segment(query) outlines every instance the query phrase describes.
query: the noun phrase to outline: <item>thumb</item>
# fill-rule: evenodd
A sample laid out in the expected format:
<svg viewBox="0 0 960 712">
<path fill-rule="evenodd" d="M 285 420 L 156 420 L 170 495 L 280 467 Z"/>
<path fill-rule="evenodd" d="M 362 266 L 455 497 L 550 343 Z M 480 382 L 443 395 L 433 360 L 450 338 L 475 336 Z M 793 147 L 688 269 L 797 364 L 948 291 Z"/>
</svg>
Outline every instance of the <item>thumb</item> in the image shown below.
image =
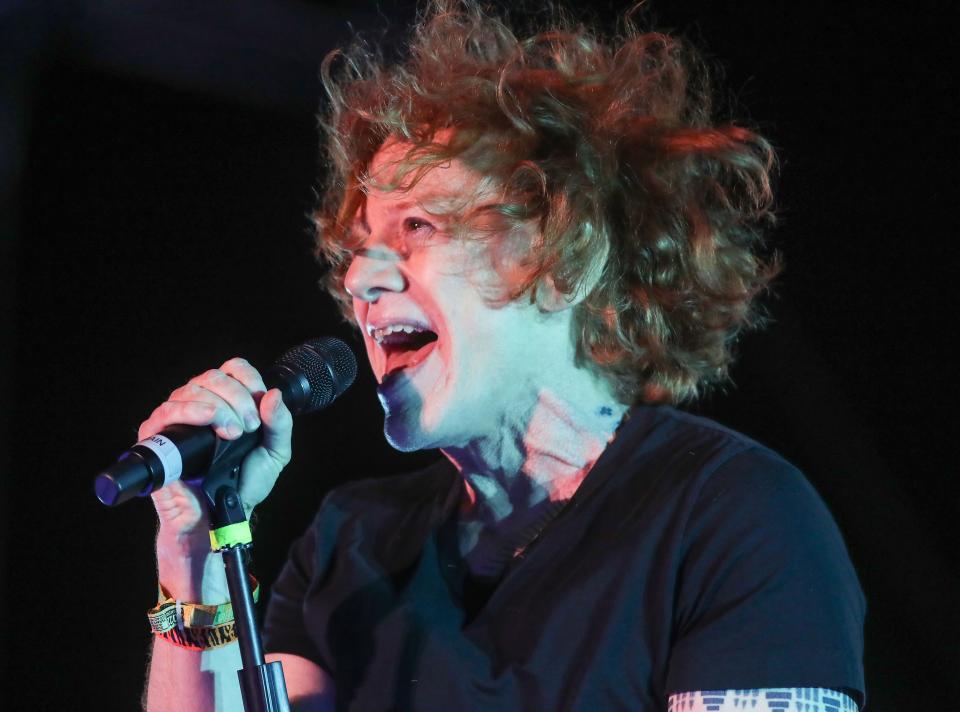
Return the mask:
<svg viewBox="0 0 960 712">
<path fill-rule="evenodd" d="M 269 454 L 272 460 L 280 467 L 285 466 L 290 460 L 292 456 L 292 446 L 291 441 L 293 418 L 288 408 L 283 402 L 281 393 L 279 389 L 271 389 L 262 398 L 259 406 L 262 425 L 261 445 Z"/>
</svg>

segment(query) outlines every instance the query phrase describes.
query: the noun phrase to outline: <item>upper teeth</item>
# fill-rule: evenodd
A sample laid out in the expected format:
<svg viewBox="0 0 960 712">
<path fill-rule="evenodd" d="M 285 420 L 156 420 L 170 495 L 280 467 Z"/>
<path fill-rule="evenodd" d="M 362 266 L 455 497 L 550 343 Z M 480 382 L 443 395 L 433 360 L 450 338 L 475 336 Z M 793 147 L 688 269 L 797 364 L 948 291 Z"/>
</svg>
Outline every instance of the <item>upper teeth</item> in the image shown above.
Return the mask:
<svg viewBox="0 0 960 712">
<path fill-rule="evenodd" d="M 381 328 L 369 328 L 370 335 L 379 343 L 388 335 L 395 333 L 402 332 L 410 334 L 423 331 L 425 330 L 415 325 L 405 324 L 396 324 Z"/>
</svg>

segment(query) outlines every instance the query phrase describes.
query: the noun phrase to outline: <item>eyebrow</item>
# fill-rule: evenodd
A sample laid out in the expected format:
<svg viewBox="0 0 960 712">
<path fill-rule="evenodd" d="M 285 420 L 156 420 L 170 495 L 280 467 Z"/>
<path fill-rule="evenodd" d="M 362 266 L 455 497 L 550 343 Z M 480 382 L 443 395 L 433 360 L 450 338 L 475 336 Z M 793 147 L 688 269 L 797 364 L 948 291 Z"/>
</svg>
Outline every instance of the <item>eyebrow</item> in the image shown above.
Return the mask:
<svg viewBox="0 0 960 712">
<path fill-rule="evenodd" d="M 372 232 L 367 219 L 366 206 L 366 201 L 363 201 L 359 210 L 359 214 L 352 223 L 353 227 L 359 227 L 364 234 L 368 235 Z M 391 207 L 391 211 L 396 212 L 401 212 L 412 207 L 421 207 L 422 201 L 404 200 Z M 427 200 L 436 196 L 426 196 Z M 439 192 L 435 195 L 445 195 Z"/>
<path fill-rule="evenodd" d="M 409 200 L 400 201 L 390 208 L 392 212 L 401 212 L 413 207 L 422 207 L 423 202 L 428 202 L 432 199 L 455 198 L 457 194 L 442 191 L 438 191 L 425 197 L 421 201 Z M 372 234 L 372 230 L 368 222 L 366 208 L 366 201 L 363 201 L 360 207 L 358 216 L 353 222 L 351 226 L 351 230 L 358 228 L 364 235 L 368 236 Z M 487 202 L 475 207 L 470 213 L 479 213 L 500 207 L 504 203 L 498 202 Z"/>
</svg>

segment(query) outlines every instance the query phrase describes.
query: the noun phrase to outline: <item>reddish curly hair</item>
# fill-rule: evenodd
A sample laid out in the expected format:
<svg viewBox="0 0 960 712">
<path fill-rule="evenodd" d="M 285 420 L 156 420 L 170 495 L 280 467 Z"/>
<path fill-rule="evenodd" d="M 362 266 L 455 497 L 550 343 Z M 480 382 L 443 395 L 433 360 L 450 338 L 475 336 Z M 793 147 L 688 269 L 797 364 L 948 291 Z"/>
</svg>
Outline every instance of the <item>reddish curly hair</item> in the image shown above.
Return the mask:
<svg viewBox="0 0 960 712">
<path fill-rule="evenodd" d="M 507 297 L 536 299 L 547 280 L 574 303 L 579 360 L 606 375 L 622 402 L 678 402 L 698 396 L 706 385 L 726 379 L 737 334 L 762 320 L 754 300 L 778 270 L 777 255 L 765 256 L 763 229 L 772 222 L 770 181 L 776 158 L 769 142 L 746 127 L 713 124 L 709 73 L 699 54 L 687 43 L 665 34 L 640 32 L 628 17 L 622 35 L 612 40 L 565 19 L 522 40 L 503 21 L 471 0 L 434 0 L 414 27 L 407 58 L 391 65 L 359 41 L 349 49 L 329 54 L 322 75 L 331 101 L 320 125 L 326 129 L 329 172 L 322 202 L 315 215 L 318 256 L 330 266 L 323 281 L 349 319 L 353 311 L 343 283 L 353 247 L 350 226 L 364 197 L 367 166 L 387 138 L 409 143 L 405 175 L 414 177 L 453 158 L 503 184 L 506 201 L 494 207 L 496 231 L 524 221 L 538 220 L 539 236 L 522 257 L 523 269 L 510 271 Z"/>
</svg>

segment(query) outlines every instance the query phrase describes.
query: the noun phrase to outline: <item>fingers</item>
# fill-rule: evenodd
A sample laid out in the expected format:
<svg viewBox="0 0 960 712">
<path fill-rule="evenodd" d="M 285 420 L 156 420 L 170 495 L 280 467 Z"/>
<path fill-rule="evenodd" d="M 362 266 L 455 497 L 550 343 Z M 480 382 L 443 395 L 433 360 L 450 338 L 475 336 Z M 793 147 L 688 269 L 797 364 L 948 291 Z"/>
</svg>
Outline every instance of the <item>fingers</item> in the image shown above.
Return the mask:
<svg viewBox="0 0 960 712">
<path fill-rule="evenodd" d="M 171 424 L 178 423 L 190 425 L 209 425 L 213 423 L 217 413 L 215 405 L 209 402 L 193 401 L 181 401 L 175 402 L 167 401 L 156 408 L 148 418 L 140 426 L 138 433 L 138 441 L 156 434 Z"/>
<path fill-rule="evenodd" d="M 224 402 L 233 412 L 229 413 L 223 413 L 224 416 L 233 415 L 241 430 L 251 431 L 256 429 L 260 423 L 256 405 L 251 392 L 245 385 L 232 376 L 219 369 L 211 369 L 190 381 L 188 385 L 199 386 L 202 400 L 206 400 L 203 391 L 207 391 L 217 397 L 211 400 L 220 408 Z"/>
<path fill-rule="evenodd" d="M 245 387 L 252 394 L 261 396 L 265 393 L 267 389 L 259 372 L 245 359 L 239 357 L 235 357 L 224 363 L 220 368 L 221 371 L 231 376 Z"/>
<path fill-rule="evenodd" d="M 198 425 L 212 425 L 219 438 L 235 439 L 245 432 L 256 430 L 260 425 L 257 403 L 266 389 L 260 374 L 245 359 L 235 358 L 224 363 L 220 369 L 211 369 L 191 379 L 188 383 L 173 391 L 166 402 L 156 410 L 142 427 L 155 432 L 172 423 L 182 423 Z M 201 406 L 188 404 L 207 404 L 213 408 L 205 416 Z M 146 432 L 145 437 L 153 433 Z"/>
<path fill-rule="evenodd" d="M 151 493 L 156 510 L 162 526 L 172 524 L 177 531 L 181 533 L 194 530 L 204 519 L 205 511 L 200 500 L 187 484 L 181 481 L 175 481 L 162 488 Z"/>
</svg>

